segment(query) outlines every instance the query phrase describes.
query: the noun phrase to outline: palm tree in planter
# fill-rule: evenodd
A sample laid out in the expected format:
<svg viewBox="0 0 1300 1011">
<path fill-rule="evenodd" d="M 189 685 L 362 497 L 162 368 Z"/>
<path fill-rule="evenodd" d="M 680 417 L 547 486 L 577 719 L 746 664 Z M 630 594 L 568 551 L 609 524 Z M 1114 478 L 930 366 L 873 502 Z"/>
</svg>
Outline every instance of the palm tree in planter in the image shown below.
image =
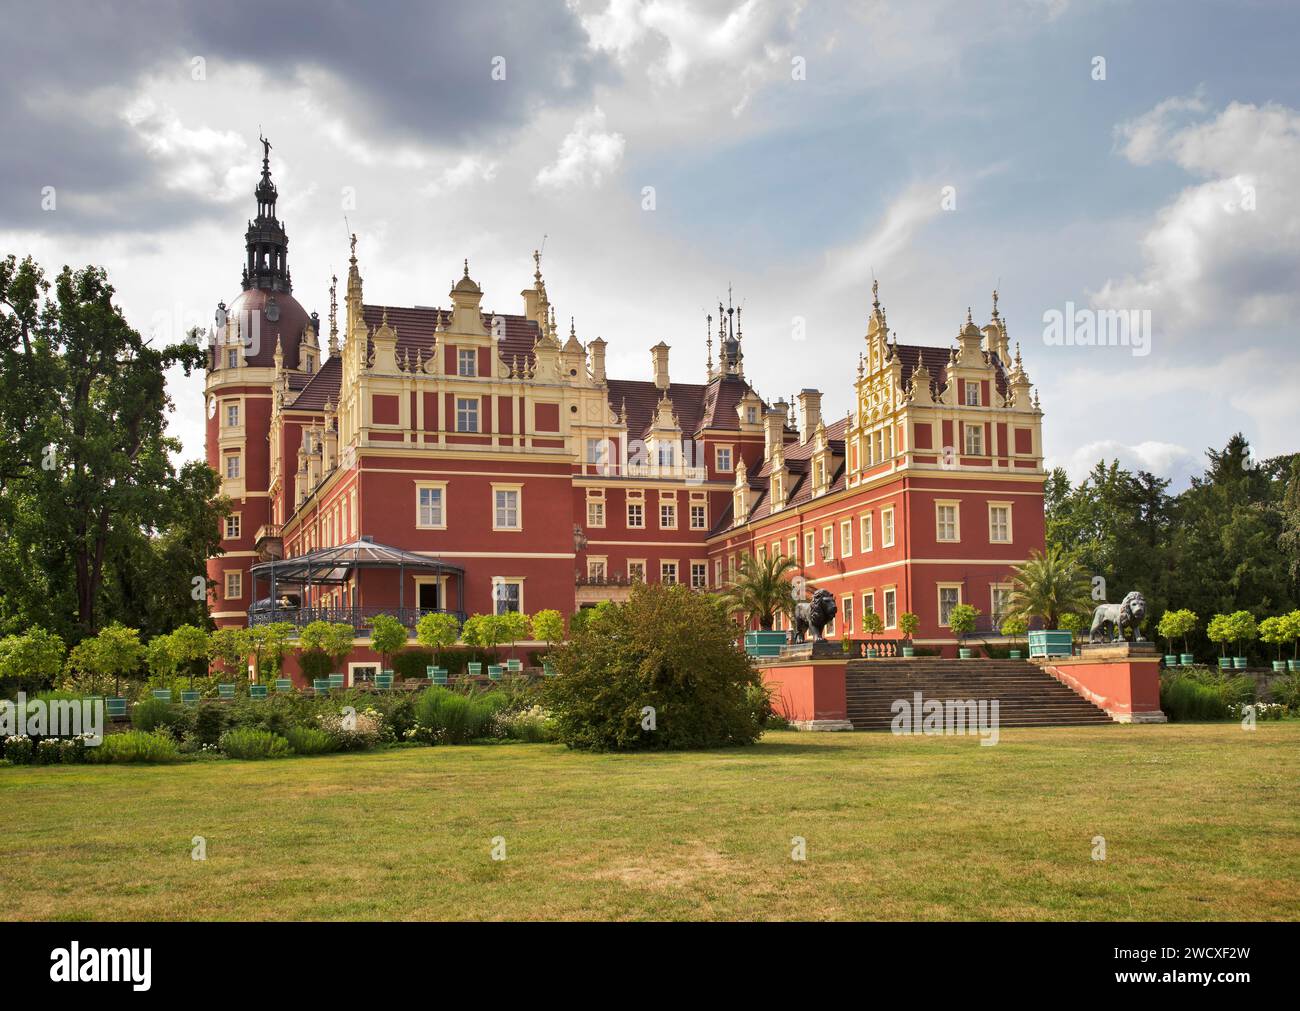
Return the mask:
<svg viewBox="0 0 1300 1011">
<path fill-rule="evenodd" d="M 787 556 L 774 554 L 760 559 L 752 555 L 742 555 L 735 576 L 722 592 L 722 598 L 730 612 L 743 614 L 745 622 L 756 619 L 761 631 L 772 631 L 777 613 L 792 617 L 794 608 L 791 578 L 798 569 L 798 562 Z"/>
<path fill-rule="evenodd" d="M 1034 550 L 1027 561 L 1013 571 L 1013 581 L 1009 614 L 1023 616 L 1027 621 L 1034 616 L 1042 616 L 1046 629 L 1058 629 L 1062 615 L 1072 612 L 1091 612 L 1090 583 L 1075 557 L 1056 545 L 1044 553 Z"/>
<path fill-rule="evenodd" d="M 949 614 L 949 627 L 961 642 L 964 637 L 974 631 L 977 617 L 980 612 L 973 606 L 967 604 L 958 604 L 952 608 Z M 965 647 L 959 647 L 959 655 L 960 659 L 970 659 L 973 655 L 973 650 Z"/>
<path fill-rule="evenodd" d="M 867 611 L 863 616 L 862 623 L 863 631 L 873 637 L 882 632 L 884 628 L 882 619 L 880 615 L 874 611 Z M 868 648 L 868 657 L 874 657 L 878 655 L 878 651 L 873 642 Z"/>
<path fill-rule="evenodd" d="M 899 627 L 905 638 L 906 643 L 903 647 L 903 657 L 911 657 L 915 655 L 915 650 L 913 638 L 919 627 L 919 617 L 915 613 L 905 612 L 899 616 Z"/>
</svg>

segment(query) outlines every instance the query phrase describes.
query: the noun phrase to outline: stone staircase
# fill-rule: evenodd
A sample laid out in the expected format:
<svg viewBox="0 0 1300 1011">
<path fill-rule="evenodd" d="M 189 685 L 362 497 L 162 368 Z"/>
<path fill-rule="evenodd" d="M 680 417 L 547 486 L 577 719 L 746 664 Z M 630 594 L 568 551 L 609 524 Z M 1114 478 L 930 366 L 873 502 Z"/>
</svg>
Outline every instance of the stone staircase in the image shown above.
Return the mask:
<svg viewBox="0 0 1300 1011">
<path fill-rule="evenodd" d="M 894 716 L 890 706 L 897 700 L 912 702 L 915 692 L 921 692 L 925 700 L 999 700 L 999 727 L 1068 726 L 1112 723 L 1108 714 L 1027 660 L 950 660 L 935 658 L 917 658 L 906 660 L 850 660 L 845 667 L 847 715 L 855 730 L 889 730 Z"/>
</svg>

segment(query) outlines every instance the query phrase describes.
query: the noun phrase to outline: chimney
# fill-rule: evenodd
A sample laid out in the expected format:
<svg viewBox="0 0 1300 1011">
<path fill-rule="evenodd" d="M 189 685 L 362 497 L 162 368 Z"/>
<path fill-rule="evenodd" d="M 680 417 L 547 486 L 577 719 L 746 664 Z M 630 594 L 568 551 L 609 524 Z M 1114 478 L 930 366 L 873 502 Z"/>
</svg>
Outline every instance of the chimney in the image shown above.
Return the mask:
<svg viewBox="0 0 1300 1011">
<path fill-rule="evenodd" d="M 655 386 L 662 391 L 666 391 L 670 385 L 668 360 L 670 347 L 662 341 L 651 349 Z"/>
<path fill-rule="evenodd" d="M 801 417 L 800 440 L 801 444 L 807 444 L 811 438 L 819 423 L 822 394 L 818 390 L 809 388 L 801 391 L 798 397 Z"/>
<path fill-rule="evenodd" d="M 765 438 L 764 459 L 771 461 L 776 447 L 783 446 L 784 428 L 787 416 L 788 405 L 783 401 L 779 401 L 764 413 L 764 434 Z"/>
<path fill-rule="evenodd" d="M 594 382 L 598 385 L 604 385 L 606 381 L 605 353 L 606 341 L 596 336 L 588 345 L 590 360 L 590 371 Z"/>
</svg>

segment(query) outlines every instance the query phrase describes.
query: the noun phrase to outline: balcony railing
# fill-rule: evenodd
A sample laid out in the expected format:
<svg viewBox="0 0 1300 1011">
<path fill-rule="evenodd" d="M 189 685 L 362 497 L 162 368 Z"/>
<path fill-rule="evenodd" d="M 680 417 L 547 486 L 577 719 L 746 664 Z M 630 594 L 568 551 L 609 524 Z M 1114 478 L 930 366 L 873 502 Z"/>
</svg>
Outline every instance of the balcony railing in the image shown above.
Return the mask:
<svg viewBox="0 0 1300 1011">
<path fill-rule="evenodd" d="M 674 480 L 684 480 L 697 483 L 705 481 L 707 477 L 707 468 L 703 466 L 690 466 L 682 464 L 663 464 L 644 462 L 629 462 L 625 465 L 624 472 L 627 476 L 635 478 L 658 478 Z"/>
<path fill-rule="evenodd" d="M 427 614 L 442 613 L 453 614 L 462 624 L 466 618 L 465 612 L 447 609 L 371 607 L 336 608 L 320 607 L 270 608 L 260 609 L 255 606 L 248 616 L 249 627 L 281 622 L 286 622 L 300 628 L 314 621 L 348 624 L 357 632 L 368 631 L 375 617 L 383 613 L 395 618 L 405 627 L 414 629 L 420 618 Z"/>
</svg>

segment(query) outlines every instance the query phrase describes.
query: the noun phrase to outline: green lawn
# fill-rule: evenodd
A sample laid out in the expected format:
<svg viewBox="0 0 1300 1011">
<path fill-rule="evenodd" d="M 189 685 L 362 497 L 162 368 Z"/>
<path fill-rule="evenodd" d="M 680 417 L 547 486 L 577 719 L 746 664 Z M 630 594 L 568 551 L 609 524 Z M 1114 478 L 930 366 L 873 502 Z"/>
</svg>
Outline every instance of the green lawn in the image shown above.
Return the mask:
<svg viewBox="0 0 1300 1011">
<path fill-rule="evenodd" d="M 586 755 L 557 746 L 512 744 L 408 749 L 258 763 L 223 761 L 160 767 L 0 767 L 0 873 L 8 918 L 145 919 L 517 918 L 1226 919 L 1295 918 L 1300 910 L 1300 722 L 1242 730 L 1234 724 L 1004 730 L 996 747 L 979 747 L 977 738 L 898 738 L 884 734 L 770 734 L 755 748 L 691 754 Z M 191 837 L 207 838 L 207 862 L 191 860 Z M 791 860 L 793 836 L 807 839 L 807 861 Z M 1090 859 L 1096 835 L 1106 837 L 1106 861 Z M 491 860 L 492 838 L 505 838 L 506 860 Z"/>
</svg>

